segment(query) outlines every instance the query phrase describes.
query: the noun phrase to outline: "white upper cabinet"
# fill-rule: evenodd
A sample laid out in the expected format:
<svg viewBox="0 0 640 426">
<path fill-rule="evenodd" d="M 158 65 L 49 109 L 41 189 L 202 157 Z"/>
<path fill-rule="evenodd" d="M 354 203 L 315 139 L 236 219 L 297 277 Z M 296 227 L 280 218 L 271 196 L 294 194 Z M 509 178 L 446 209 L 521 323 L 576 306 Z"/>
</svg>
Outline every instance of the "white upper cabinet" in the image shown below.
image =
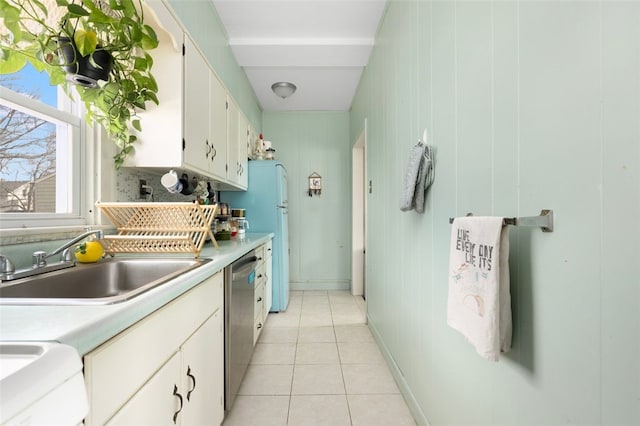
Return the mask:
<svg viewBox="0 0 640 426">
<path fill-rule="evenodd" d="M 139 139 L 133 144 L 135 151 L 125 159 L 123 167 L 143 167 L 147 168 L 166 167 L 182 167 L 183 111 L 183 88 L 184 74 L 182 49 L 183 51 L 184 32 L 180 24 L 162 2 L 158 0 L 144 3 L 146 18 L 150 24 L 156 31 L 159 42 L 158 47 L 151 51 L 154 61 L 152 70 L 159 88 L 158 92 L 159 106 L 148 102 L 146 111 L 138 111 L 142 127 L 142 132 L 137 134 Z"/>
<path fill-rule="evenodd" d="M 138 134 L 134 153 L 128 156 L 123 166 L 151 169 L 164 172 L 168 169 L 179 169 L 212 180 L 213 188 L 228 189 L 246 189 L 248 184 L 247 145 L 249 122 L 228 93 L 192 39 L 184 31 L 181 25 L 164 3 L 158 0 L 145 2 L 150 24 L 155 28 L 159 39 L 159 47 L 151 51 L 154 61 L 153 72 L 159 87 L 158 95 L 159 105 L 150 105 L 147 110 L 139 112 L 143 131 Z"/>
</svg>

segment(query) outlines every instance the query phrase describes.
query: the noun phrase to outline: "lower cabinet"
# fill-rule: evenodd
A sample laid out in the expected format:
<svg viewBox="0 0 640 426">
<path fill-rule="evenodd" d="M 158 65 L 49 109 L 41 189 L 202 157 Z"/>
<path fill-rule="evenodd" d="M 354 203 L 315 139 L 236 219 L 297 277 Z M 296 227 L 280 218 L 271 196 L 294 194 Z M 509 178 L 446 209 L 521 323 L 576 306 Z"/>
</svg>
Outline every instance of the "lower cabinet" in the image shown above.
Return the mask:
<svg viewBox="0 0 640 426">
<path fill-rule="evenodd" d="M 216 401 L 220 401 L 223 397 L 221 384 L 224 379 L 222 369 L 214 367 L 222 363 L 222 354 L 219 345 L 214 345 L 222 335 L 222 317 L 219 309 L 168 361 L 118 412 L 107 424 L 112 425 L 170 425 L 174 424 L 183 425 L 217 425 L 222 422 L 224 413 L 220 409 L 216 410 Z"/>
<path fill-rule="evenodd" d="M 121 333 L 85 356 L 84 361 L 85 382 L 90 402 L 89 414 L 85 420 L 85 425 L 220 425 L 224 416 L 224 392 L 223 283 L 222 273 L 218 273 Z"/>
<path fill-rule="evenodd" d="M 259 261 L 256 271 L 256 278 L 254 294 L 254 345 L 255 345 L 267 319 L 268 314 L 271 307 L 271 300 L 272 282 L 271 278 L 272 268 L 272 243 L 271 240 L 256 249 L 256 255 Z"/>
</svg>

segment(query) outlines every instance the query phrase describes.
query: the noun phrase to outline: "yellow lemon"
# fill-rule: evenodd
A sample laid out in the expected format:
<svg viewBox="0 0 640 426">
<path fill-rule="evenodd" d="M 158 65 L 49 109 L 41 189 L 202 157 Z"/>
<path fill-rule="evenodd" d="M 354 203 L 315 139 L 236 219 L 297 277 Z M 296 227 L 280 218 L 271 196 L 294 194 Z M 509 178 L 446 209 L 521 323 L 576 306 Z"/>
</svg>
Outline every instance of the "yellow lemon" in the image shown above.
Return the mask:
<svg viewBox="0 0 640 426">
<path fill-rule="evenodd" d="M 93 263 L 98 261 L 102 256 L 104 252 L 102 245 L 97 241 L 88 241 L 76 247 L 75 256 L 77 261 L 83 263 Z"/>
</svg>

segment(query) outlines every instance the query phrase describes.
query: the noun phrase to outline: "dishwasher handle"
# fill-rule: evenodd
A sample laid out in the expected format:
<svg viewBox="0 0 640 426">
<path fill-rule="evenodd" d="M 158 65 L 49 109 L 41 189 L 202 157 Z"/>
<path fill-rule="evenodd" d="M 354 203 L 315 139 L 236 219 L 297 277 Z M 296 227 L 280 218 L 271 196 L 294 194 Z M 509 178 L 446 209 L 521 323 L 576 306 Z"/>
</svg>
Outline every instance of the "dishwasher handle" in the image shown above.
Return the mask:
<svg viewBox="0 0 640 426">
<path fill-rule="evenodd" d="M 247 277 L 254 271 L 256 266 L 258 262 L 258 256 L 252 256 L 242 260 L 242 261 L 232 265 L 232 280 L 235 281 Z"/>
</svg>

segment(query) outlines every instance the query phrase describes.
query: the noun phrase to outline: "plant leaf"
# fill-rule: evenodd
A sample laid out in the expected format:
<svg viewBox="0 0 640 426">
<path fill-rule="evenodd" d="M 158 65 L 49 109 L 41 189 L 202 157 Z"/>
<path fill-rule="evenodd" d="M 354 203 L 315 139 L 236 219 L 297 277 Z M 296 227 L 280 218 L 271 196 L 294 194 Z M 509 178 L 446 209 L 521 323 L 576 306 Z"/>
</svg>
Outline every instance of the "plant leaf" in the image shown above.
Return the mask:
<svg viewBox="0 0 640 426">
<path fill-rule="evenodd" d="M 132 0 L 122 0 L 122 4 L 124 13 L 126 17 L 132 17 L 137 15 L 137 13 L 134 5 Z"/>
<path fill-rule="evenodd" d="M 0 15 L 2 18 L 6 27 L 10 30 L 13 38 L 12 43 L 18 43 L 22 38 L 22 32 L 20 24 L 20 10 L 17 8 L 11 5 L 4 0 L 0 0 Z"/>
<path fill-rule="evenodd" d="M 70 18 L 75 18 L 83 16 L 89 16 L 90 13 L 86 9 L 79 5 L 73 4 L 74 3 L 67 5 L 68 14 Z"/>
<path fill-rule="evenodd" d="M 42 3 L 38 0 L 30 0 L 29 4 L 30 3 L 34 5 L 38 8 L 39 8 L 42 13 L 44 17 L 48 16 L 48 11 L 44 4 Z"/>
<path fill-rule="evenodd" d="M 158 40 L 157 35 L 153 29 L 153 28 L 146 24 L 144 25 L 145 31 L 142 38 L 142 46 L 144 50 L 150 50 L 155 49 L 158 45 Z"/>
<path fill-rule="evenodd" d="M 96 33 L 93 31 L 86 31 L 78 29 L 74 35 L 74 40 L 79 53 L 83 57 L 88 55 L 94 52 L 97 46 L 98 41 Z"/>
<path fill-rule="evenodd" d="M 102 11 L 98 9 L 95 9 L 90 12 L 89 17 L 89 21 L 101 24 L 110 24 L 115 23 L 118 21 L 116 19 L 111 17 L 107 15 Z"/>
<path fill-rule="evenodd" d="M 99 9 L 92 0 L 82 0 L 82 3 L 90 10 L 88 11 L 93 11 Z"/>
<path fill-rule="evenodd" d="M 136 57 L 134 60 L 134 67 L 136 70 L 145 71 L 148 69 L 148 62 L 146 58 Z"/>
<path fill-rule="evenodd" d="M 115 10 L 113 11 L 119 10 L 123 10 L 123 7 L 119 1 L 115 0 L 109 0 L 109 5 L 110 9 Z"/>
<path fill-rule="evenodd" d="M 64 84 L 66 80 L 66 72 L 58 66 L 53 67 L 49 66 L 49 79 L 50 85 L 54 86 L 58 86 Z"/>
<path fill-rule="evenodd" d="M 140 131 L 142 130 L 140 122 L 140 120 L 138 119 L 134 120 L 132 120 L 131 124 L 135 130 Z"/>
<path fill-rule="evenodd" d="M 154 92 L 147 91 L 145 94 L 146 98 L 152 101 L 157 105 L 159 105 L 159 101 L 158 98 Z"/>
<path fill-rule="evenodd" d="M 25 56 L 17 52 L 2 49 L 3 55 L 0 61 L 0 74 L 11 74 L 19 71 L 26 65 L 27 61 Z"/>
</svg>

